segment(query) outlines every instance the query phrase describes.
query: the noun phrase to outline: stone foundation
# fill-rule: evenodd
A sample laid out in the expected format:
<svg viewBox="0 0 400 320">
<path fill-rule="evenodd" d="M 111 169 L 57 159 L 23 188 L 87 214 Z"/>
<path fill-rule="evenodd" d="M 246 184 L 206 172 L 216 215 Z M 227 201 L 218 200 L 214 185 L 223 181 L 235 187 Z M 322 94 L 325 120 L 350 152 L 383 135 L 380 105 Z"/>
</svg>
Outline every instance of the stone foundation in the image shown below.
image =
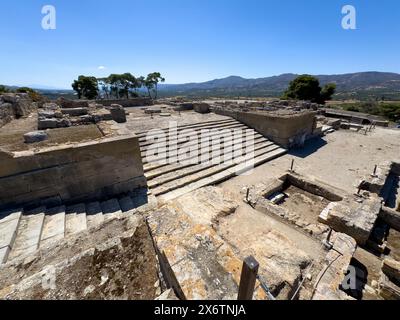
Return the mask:
<svg viewBox="0 0 400 320">
<path fill-rule="evenodd" d="M 107 197 L 117 194 L 127 192 L 146 185 L 140 153 L 138 139 L 135 135 L 100 139 L 96 141 L 51 147 L 41 150 L 17 152 L 12 154 L 0 153 L 0 160 L 2 164 L 0 168 L 0 207 L 33 203 L 38 205 L 51 199 L 55 203 L 61 203 Z"/>
<path fill-rule="evenodd" d="M 302 146 L 308 138 L 314 135 L 314 131 L 316 128 L 316 112 L 305 110 L 297 112 L 293 111 L 280 113 L 281 112 L 245 112 L 216 107 L 212 110 L 217 114 L 229 116 L 247 125 L 266 137 L 278 144 L 286 148 L 289 148 L 297 146 Z"/>
</svg>

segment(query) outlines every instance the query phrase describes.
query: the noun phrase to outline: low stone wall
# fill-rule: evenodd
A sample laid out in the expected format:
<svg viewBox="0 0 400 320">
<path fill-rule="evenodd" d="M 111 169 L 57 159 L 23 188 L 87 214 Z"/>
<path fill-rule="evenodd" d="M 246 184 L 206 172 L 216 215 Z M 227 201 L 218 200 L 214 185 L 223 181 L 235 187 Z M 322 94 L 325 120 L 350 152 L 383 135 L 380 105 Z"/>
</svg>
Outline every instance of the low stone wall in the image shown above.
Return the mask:
<svg viewBox="0 0 400 320">
<path fill-rule="evenodd" d="M 95 102 L 99 104 L 101 104 L 105 106 L 111 106 L 112 104 L 116 104 L 120 105 L 124 107 L 129 107 L 148 106 L 153 105 L 153 100 L 149 98 L 135 98 L 131 99 L 116 99 L 108 100 L 110 99 L 100 100 L 96 100 Z"/>
<path fill-rule="evenodd" d="M 128 135 L 70 145 L 51 147 L 37 151 L 25 151 L 12 154 L 0 153 L 0 208 L 8 206 L 53 204 L 100 199 L 127 192 L 146 185 L 140 153 L 138 138 L 134 135 Z"/>
<path fill-rule="evenodd" d="M 315 117 L 317 113 L 312 111 L 304 111 L 287 115 L 281 115 L 277 113 L 269 113 L 245 112 L 229 110 L 222 108 L 215 108 L 213 111 L 218 114 L 222 115 L 229 116 L 241 122 L 254 129 L 261 134 L 276 143 L 286 148 L 297 146 L 302 146 L 307 138 L 313 135 L 314 130 L 316 127 Z"/>
<path fill-rule="evenodd" d="M 361 124 L 365 125 L 369 125 L 374 123 L 378 126 L 384 127 L 388 127 L 390 122 L 386 120 L 381 117 L 377 116 L 375 116 L 363 113 L 349 111 L 333 109 L 323 109 L 321 113 L 327 117 L 330 117 L 342 119 L 350 121 L 355 121 Z"/>
</svg>

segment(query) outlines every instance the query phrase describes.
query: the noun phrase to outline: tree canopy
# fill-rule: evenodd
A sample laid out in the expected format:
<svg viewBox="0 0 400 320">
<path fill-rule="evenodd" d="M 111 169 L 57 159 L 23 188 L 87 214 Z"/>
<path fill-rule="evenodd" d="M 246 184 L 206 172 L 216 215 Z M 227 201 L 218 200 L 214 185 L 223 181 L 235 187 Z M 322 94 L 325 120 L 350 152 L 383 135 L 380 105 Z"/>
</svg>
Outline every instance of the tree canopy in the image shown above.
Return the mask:
<svg viewBox="0 0 400 320">
<path fill-rule="evenodd" d="M 336 85 L 333 83 L 328 84 L 321 88 L 320 84 L 318 79 L 310 75 L 302 75 L 291 81 L 287 90 L 282 97 L 285 99 L 289 99 L 304 100 L 324 104 L 326 101 L 331 99 L 336 89 Z"/>
<path fill-rule="evenodd" d="M 107 77 L 97 79 L 93 77 L 80 76 L 72 85 L 73 89 L 77 92 L 79 100 L 82 96 L 88 99 L 93 99 L 97 97 L 114 98 L 119 99 L 124 98 L 128 99 L 131 97 L 135 97 L 139 96 L 139 90 L 146 87 L 149 98 L 153 98 L 151 93 L 154 93 L 154 99 L 157 99 L 158 83 L 166 81 L 159 72 L 154 72 L 149 74 L 146 78 L 142 76 L 136 77 L 130 73 L 116 74 L 111 74 Z"/>
<path fill-rule="evenodd" d="M 98 95 L 98 83 L 96 78 L 94 77 L 88 77 L 82 75 L 78 77 L 78 80 L 74 80 L 72 87 L 77 93 L 79 100 L 82 96 L 90 100 L 96 98 Z"/>
</svg>

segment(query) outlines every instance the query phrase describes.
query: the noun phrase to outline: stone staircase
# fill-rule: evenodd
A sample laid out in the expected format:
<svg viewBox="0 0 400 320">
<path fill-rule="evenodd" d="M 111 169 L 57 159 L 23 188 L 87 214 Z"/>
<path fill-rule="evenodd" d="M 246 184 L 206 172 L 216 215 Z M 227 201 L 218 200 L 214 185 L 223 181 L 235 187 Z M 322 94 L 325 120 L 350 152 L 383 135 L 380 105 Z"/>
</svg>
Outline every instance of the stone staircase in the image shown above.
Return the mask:
<svg viewBox="0 0 400 320">
<path fill-rule="evenodd" d="M 235 176 L 239 172 L 243 172 L 257 166 L 274 159 L 286 153 L 287 151 L 247 126 L 229 117 L 223 120 L 210 121 L 187 125 L 177 126 L 177 137 L 184 130 L 191 129 L 190 137 L 198 137 L 193 142 L 185 140 L 170 143 L 169 138 L 170 134 L 168 129 L 164 129 L 165 137 L 161 137 L 157 140 L 153 140 L 156 133 L 151 131 L 138 132 L 144 170 L 150 192 L 161 201 L 167 201 L 202 187 L 219 183 Z M 236 161 L 214 163 L 213 161 L 203 161 L 211 159 L 212 150 L 201 150 L 201 140 L 210 139 L 217 134 L 223 136 L 225 129 L 235 131 L 231 143 L 226 144 L 222 141 L 212 148 L 220 148 L 222 155 L 225 150 L 237 155 L 238 151 L 242 155 L 234 160 Z M 170 152 L 175 157 L 184 154 L 180 147 L 190 148 L 197 151 L 197 156 L 185 160 L 192 160 L 185 162 L 170 161 Z M 147 154 L 152 152 L 163 144 L 162 152 L 167 151 L 164 161 L 147 162 Z M 246 154 L 249 146 L 253 148 L 254 154 Z M 201 132 L 206 129 L 215 131 Z M 253 164 L 248 161 L 254 159 Z"/>
<path fill-rule="evenodd" d="M 105 201 L 82 203 L 73 205 L 50 207 L 43 206 L 28 210 L 23 208 L 0 211 L 0 264 L 28 256 L 37 250 L 44 247 L 50 246 L 63 238 L 97 226 L 108 219 L 117 218 L 122 218 L 128 215 L 133 214 L 145 206 L 148 202 L 147 193 L 147 189 L 139 189 L 133 193 Z"/>
</svg>

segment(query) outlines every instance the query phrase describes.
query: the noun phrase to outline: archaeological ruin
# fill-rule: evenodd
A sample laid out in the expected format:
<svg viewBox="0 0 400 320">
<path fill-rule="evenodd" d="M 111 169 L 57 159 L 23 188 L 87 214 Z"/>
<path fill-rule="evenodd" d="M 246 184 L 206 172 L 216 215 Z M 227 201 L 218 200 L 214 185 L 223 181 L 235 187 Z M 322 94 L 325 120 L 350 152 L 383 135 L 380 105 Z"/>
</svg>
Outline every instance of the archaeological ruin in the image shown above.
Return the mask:
<svg viewBox="0 0 400 320">
<path fill-rule="evenodd" d="M 0 299 L 14 299 L 235 300 L 242 296 L 246 262 L 255 260 L 258 264 L 254 286 L 245 298 L 257 300 L 400 300 L 400 131 L 390 128 L 380 119 L 335 112 L 310 102 L 275 100 L 229 100 L 215 99 L 192 101 L 181 99 L 78 100 L 33 101 L 29 94 L 2 94 L 0 102 Z"/>
</svg>

